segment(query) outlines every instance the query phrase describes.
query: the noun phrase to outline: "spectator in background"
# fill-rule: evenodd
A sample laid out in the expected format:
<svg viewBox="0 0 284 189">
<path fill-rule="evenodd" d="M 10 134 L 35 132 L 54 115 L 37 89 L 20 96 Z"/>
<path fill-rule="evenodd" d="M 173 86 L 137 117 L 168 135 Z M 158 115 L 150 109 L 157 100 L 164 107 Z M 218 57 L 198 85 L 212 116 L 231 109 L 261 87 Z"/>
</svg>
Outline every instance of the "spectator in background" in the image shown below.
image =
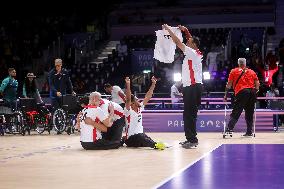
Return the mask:
<svg viewBox="0 0 284 189">
<path fill-rule="evenodd" d="M 55 68 L 54 68 L 50 71 L 48 75 L 50 90 L 50 97 L 52 101 L 52 105 L 54 109 L 59 109 L 57 108 L 61 107 L 61 98 L 63 95 L 70 94 L 76 95 L 77 94 L 73 91 L 73 87 L 67 70 L 63 68 L 62 67 L 62 60 L 60 59 L 55 59 Z"/>
<path fill-rule="evenodd" d="M 272 83 L 269 90 L 267 91 L 266 96 L 267 97 L 278 97 L 279 95 L 279 90 L 276 88 L 274 83 Z M 267 107 L 271 109 L 274 109 L 278 106 L 275 104 L 280 103 L 276 100 L 268 99 L 267 102 Z M 276 128 L 280 125 L 275 125 L 278 124 L 280 123 L 278 122 L 277 121 L 278 117 L 279 116 L 274 114 L 273 117 L 273 122 L 274 128 Z"/>
<path fill-rule="evenodd" d="M 35 80 L 36 76 L 32 73 L 28 73 L 25 79 L 23 86 L 23 96 L 26 98 L 35 98 L 38 104 L 39 103 L 43 103 L 43 102 L 40 95 L 39 91 L 37 87 L 37 84 Z"/>
<path fill-rule="evenodd" d="M 206 63 L 206 64 L 208 68 L 208 70 L 210 73 L 215 72 L 217 71 L 217 67 L 218 69 L 216 58 L 217 60 L 217 54 L 218 56 L 219 52 L 215 52 L 211 51 L 207 54 Z"/>
<path fill-rule="evenodd" d="M 174 104 L 177 103 L 180 101 L 179 97 L 180 99 L 183 95 L 184 94 L 180 93 L 179 89 L 182 85 L 183 84 L 179 81 L 173 84 L 175 85 L 172 85 L 171 90 L 171 96 L 172 108 L 175 109 L 179 108 L 179 105 L 178 104 Z"/>
<path fill-rule="evenodd" d="M 280 41 L 279 46 L 279 56 L 280 62 L 283 66 L 284 60 L 284 38 Z"/>
<path fill-rule="evenodd" d="M 0 87 L 0 93 L 3 95 L 4 105 L 11 108 L 13 110 L 15 110 L 17 107 L 17 95 L 18 81 L 14 78 L 16 78 L 16 70 L 13 68 L 9 68 L 8 70 L 9 76 L 5 78 L 2 82 L 1 86 Z"/>
<path fill-rule="evenodd" d="M 107 93 L 111 94 L 112 101 L 111 99 L 111 101 L 115 102 L 124 108 L 125 106 L 125 98 L 126 98 L 125 94 L 120 87 L 116 85 L 112 86 L 112 85 L 108 83 L 104 85 L 104 88 Z"/>
<path fill-rule="evenodd" d="M 277 55 L 276 57 L 275 53 L 272 52 L 274 51 L 269 51 L 265 58 L 265 62 L 268 66 L 269 64 L 269 69 L 273 70 L 277 68 L 277 64 L 278 60 Z"/>
<path fill-rule="evenodd" d="M 276 62 L 277 66 L 275 69 L 271 70 L 269 70 L 269 65 L 265 65 L 265 67 L 263 70 L 260 66 L 259 69 L 260 70 L 262 77 L 262 82 L 261 82 L 262 84 L 260 90 L 260 96 L 264 97 L 266 94 L 266 93 L 269 89 L 271 85 L 273 80 L 272 81 L 273 76 L 278 70 L 278 66 L 279 62 Z M 261 100 L 259 101 L 260 103 L 260 107 L 262 108 L 266 108 L 267 105 L 265 100 Z"/>
<path fill-rule="evenodd" d="M 283 91 L 284 93 L 283 88 L 283 65 L 279 65 L 279 70 L 277 78 L 277 86 L 279 90 L 280 94 L 280 96 L 283 96 Z"/>
<path fill-rule="evenodd" d="M 267 97 L 275 97 L 279 96 L 279 90 L 276 88 L 274 83 L 272 83 L 269 90 L 267 91 L 266 96 Z M 269 108 L 271 108 L 272 103 L 270 102 L 274 101 L 278 101 L 276 100 L 272 100 L 271 99 L 267 100 L 268 104 L 267 102 Z"/>
<path fill-rule="evenodd" d="M 81 80 L 81 79 L 77 77 L 74 83 L 74 91 L 75 89 L 78 94 L 82 94 L 86 92 L 85 91 L 86 86 L 85 82 Z"/>
<path fill-rule="evenodd" d="M 120 57 L 125 56 L 129 55 L 128 54 L 127 46 L 123 40 L 120 42 L 121 43 L 117 45 L 118 56 Z"/>
</svg>

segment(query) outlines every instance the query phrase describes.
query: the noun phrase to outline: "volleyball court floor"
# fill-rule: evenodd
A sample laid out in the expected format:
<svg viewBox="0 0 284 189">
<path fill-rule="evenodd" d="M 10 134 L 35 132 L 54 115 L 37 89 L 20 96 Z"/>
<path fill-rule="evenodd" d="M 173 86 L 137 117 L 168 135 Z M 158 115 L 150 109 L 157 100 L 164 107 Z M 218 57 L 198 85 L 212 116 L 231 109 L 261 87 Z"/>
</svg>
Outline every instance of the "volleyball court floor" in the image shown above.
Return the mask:
<svg viewBox="0 0 284 189">
<path fill-rule="evenodd" d="M 115 150 L 99 151 L 86 151 L 81 148 L 79 135 L 41 135 L 21 136 L 17 135 L 0 137 L 0 188 L 6 189 L 15 188 L 70 188 L 121 188 L 126 189 L 131 188 L 183 188 L 203 189 L 212 188 L 284 188 L 284 132 L 276 133 L 272 132 L 266 133 L 256 133 L 256 138 L 243 138 L 240 133 L 235 133 L 232 138 L 223 139 L 221 133 L 198 133 L 200 143 L 197 149 L 182 149 L 178 143 L 184 140 L 184 133 L 148 133 L 154 140 L 166 142 L 173 147 L 161 151 L 145 148 L 136 149 L 123 147 Z"/>
</svg>

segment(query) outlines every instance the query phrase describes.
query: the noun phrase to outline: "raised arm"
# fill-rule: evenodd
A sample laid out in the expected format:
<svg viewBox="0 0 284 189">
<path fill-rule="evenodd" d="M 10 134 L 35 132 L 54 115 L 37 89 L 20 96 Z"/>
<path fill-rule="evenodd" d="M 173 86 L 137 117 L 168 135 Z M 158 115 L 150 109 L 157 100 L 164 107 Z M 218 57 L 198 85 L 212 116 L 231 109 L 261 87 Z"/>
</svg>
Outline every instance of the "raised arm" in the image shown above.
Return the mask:
<svg viewBox="0 0 284 189">
<path fill-rule="evenodd" d="M 183 32 L 184 32 L 187 40 L 190 40 L 188 39 L 193 37 L 192 36 L 189 31 L 185 26 L 178 25 L 179 29 Z"/>
<path fill-rule="evenodd" d="M 125 78 L 126 88 L 126 99 L 125 106 L 127 110 L 130 110 L 131 102 L 131 92 L 130 85 L 130 81 L 129 77 L 127 77 Z"/>
<path fill-rule="evenodd" d="M 152 83 L 149 90 L 148 91 L 145 96 L 144 100 L 143 101 L 143 105 L 146 105 L 148 102 L 152 97 L 155 87 L 157 80 L 153 75 L 151 79 Z"/>
<path fill-rule="evenodd" d="M 184 52 L 185 50 L 185 46 L 176 35 L 172 32 L 170 28 L 167 24 L 163 24 L 162 27 L 164 29 L 168 31 L 174 43 Z"/>
</svg>

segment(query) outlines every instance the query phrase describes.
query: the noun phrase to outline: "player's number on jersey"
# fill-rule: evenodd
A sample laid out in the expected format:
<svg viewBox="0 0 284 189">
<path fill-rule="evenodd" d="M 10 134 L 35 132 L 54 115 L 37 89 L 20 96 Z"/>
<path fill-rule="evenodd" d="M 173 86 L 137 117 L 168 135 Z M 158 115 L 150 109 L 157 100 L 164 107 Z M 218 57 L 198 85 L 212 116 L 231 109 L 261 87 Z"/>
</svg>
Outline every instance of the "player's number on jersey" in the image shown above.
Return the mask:
<svg viewBox="0 0 284 189">
<path fill-rule="evenodd" d="M 164 38 L 169 39 L 172 37 L 169 35 L 164 35 Z"/>
<path fill-rule="evenodd" d="M 87 116 L 87 112 L 86 112 L 79 117 L 80 121 L 81 121 L 85 120 Z"/>
<path fill-rule="evenodd" d="M 138 117 L 138 123 L 140 123 L 142 119 L 142 116 L 140 114 Z"/>
</svg>

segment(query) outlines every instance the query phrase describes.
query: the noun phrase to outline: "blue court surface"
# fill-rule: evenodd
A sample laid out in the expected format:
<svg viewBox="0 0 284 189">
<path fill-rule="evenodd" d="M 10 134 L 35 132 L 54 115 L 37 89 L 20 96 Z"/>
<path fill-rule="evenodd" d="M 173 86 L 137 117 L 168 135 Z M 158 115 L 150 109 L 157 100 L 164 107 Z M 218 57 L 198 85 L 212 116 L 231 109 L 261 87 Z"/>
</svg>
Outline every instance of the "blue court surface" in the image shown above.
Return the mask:
<svg viewBox="0 0 284 189">
<path fill-rule="evenodd" d="M 224 144 L 194 164 L 172 178 L 157 188 L 164 189 L 239 189 L 284 189 L 284 144 Z"/>
</svg>

